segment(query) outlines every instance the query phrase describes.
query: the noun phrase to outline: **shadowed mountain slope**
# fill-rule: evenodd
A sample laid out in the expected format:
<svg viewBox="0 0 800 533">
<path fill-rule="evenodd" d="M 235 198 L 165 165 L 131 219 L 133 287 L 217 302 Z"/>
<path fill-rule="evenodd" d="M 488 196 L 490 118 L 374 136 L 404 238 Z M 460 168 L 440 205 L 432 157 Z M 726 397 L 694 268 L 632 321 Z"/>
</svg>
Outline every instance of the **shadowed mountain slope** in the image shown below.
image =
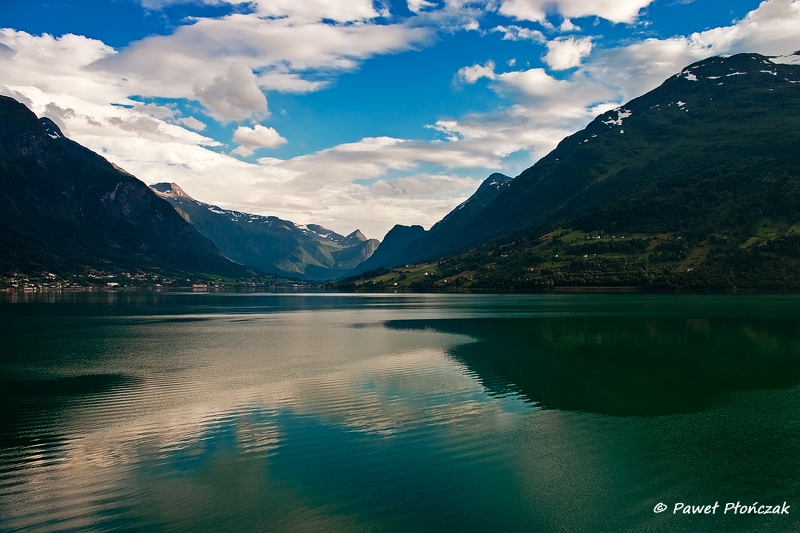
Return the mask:
<svg viewBox="0 0 800 533">
<path fill-rule="evenodd" d="M 212 274 L 231 277 L 251 277 L 253 272 L 226 259 L 213 244 L 182 219 L 169 204 L 156 196 L 146 185 L 93 152 L 66 138 L 53 122 L 45 118 L 40 120 L 22 104 L 8 97 L 0 97 L 0 270 L 4 273 L 19 272 L 34 275 L 49 272 L 61 275 L 75 273 L 84 274 L 91 270 L 104 272 L 139 271 L 194 275 Z"/>
</svg>

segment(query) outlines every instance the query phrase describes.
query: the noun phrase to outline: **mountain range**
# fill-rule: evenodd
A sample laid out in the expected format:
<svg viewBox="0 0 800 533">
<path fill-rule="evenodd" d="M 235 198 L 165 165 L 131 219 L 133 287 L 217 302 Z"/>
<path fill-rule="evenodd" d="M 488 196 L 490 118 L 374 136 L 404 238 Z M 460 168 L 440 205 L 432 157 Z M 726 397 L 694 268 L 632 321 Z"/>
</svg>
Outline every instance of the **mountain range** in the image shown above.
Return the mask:
<svg viewBox="0 0 800 533">
<path fill-rule="evenodd" d="M 265 272 L 285 277 L 312 280 L 325 280 L 338 278 L 348 273 L 371 256 L 378 247 L 379 241 L 367 238 L 357 229 L 346 237 L 316 224 L 299 225 L 273 216 L 262 216 L 227 210 L 193 199 L 174 183 L 158 183 L 150 186 L 160 197 L 166 200 L 189 222 L 216 244 L 225 256 L 239 263 L 257 268 Z"/>
<path fill-rule="evenodd" d="M 673 289 L 800 288 L 800 150 L 800 67 L 753 53 L 710 58 L 689 65 L 655 89 L 599 116 L 515 178 L 493 173 L 472 196 L 427 231 L 420 226 L 395 226 L 380 244 L 357 231 L 344 236 L 315 224 L 299 225 L 282 219 L 227 210 L 191 198 L 175 184 L 155 184 L 151 188 L 98 155 L 63 136 L 57 125 L 47 118 L 38 119 L 26 107 L 10 98 L 0 97 L 0 271 L 5 272 L 150 272 L 244 278 L 262 272 L 304 280 L 346 278 L 338 288 L 443 288 L 453 286 L 492 289 L 537 289 L 562 286 L 630 286 Z"/>
</svg>

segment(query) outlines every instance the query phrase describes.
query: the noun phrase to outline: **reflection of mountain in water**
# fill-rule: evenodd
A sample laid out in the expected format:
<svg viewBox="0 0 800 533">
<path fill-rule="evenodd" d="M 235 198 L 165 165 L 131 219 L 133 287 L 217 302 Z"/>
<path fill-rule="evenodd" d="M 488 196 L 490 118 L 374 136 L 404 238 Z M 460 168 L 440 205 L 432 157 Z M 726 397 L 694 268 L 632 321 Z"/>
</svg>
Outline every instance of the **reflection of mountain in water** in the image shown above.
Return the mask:
<svg viewBox="0 0 800 533">
<path fill-rule="evenodd" d="M 15 380 L 0 379 L 0 412 L 13 414 L 13 416 L 0 417 L 0 450 L 10 447 L 29 445 L 34 442 L 39 442 L 43 448 L 51 451 L 63 445 L 64 438 L 57 434 L 20 436 L 20 428 L 34 421 L 57 420 L 78 401 L 90 402 L 97 396 L 114 390 L 135 386 L 137 379 L 121 374 L 88 374 L 74 376 L 39 379 Z"/>
<path fill-rule="evenodd" d="M 477 338 L 477 342 L 454 347 L 449 354 L 473 371 L 492 395 L 515 392 L 546 409 L 577 410 L 624 416 L 647 416 L 695 412 L 706 409 L 727 393 L 740 390 L 788 387 L 800 381 L 800 333 L 787 321 L 715 319 L 706 320 L 641 318 L 577 318 L 505 318 L 390 321 L 387 326 L 394 329 L 432 329 L 443 332 L 468 335 Z"/>
</svg>

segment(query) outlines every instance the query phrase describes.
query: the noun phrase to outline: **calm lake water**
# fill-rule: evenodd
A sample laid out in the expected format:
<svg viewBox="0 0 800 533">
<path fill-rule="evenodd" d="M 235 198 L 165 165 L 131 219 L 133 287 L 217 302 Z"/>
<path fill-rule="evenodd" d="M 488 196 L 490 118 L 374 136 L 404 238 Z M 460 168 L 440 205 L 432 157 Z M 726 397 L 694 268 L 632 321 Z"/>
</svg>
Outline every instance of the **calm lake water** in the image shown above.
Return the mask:
<svg viewBox="0 0 800 533">
<path fill-rule="evenodd" d="M 3 296 L 0 302 L 0 531 L 513 531 L 560 532 L 799 531 L 800 527 L 800 306 L 799 297 L 591 295 L 413 295 L 86 293 Z M 776 505 L 789 514 L 723 514 L 726 503 Z M 714 514 L 673 514 L 676 503 L 698 506 L 720 503 Z M 653 512 L 659 502 L 668 510 Z"/>
</svg>

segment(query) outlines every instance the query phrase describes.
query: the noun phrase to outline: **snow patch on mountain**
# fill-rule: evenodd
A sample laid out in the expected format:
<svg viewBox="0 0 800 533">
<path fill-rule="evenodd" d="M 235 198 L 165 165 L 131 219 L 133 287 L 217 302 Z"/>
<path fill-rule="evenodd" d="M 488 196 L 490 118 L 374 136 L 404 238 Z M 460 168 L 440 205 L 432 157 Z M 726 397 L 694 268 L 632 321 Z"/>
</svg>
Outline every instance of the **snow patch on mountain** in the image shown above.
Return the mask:
<svg viewBox="0 0 800 533">
<path fill-rule="evenodd" d="M 610 118 L 602 122 L 610 127 L 614 125 L 619 126 L 623 125 L 623 120 L 631 116 L 633 111 L 628 110 L 623 107 L 620 107 L 612 111 L 617 113 L 617 119 Z"/>
</svg>

